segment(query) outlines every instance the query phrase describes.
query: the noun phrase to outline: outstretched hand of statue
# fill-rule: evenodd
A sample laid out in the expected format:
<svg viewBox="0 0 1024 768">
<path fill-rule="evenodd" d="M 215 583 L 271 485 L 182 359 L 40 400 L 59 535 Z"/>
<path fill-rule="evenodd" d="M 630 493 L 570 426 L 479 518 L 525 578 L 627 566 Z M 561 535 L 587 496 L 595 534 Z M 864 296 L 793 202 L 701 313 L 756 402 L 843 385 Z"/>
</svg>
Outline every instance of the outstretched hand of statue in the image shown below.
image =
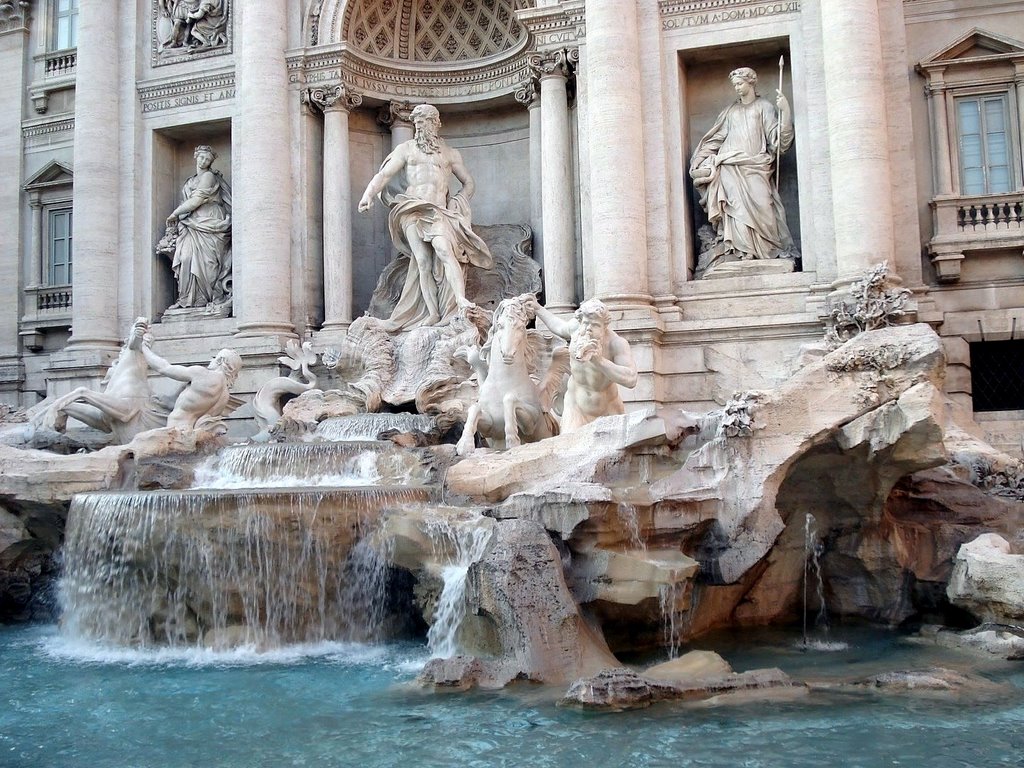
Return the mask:
<svg viewBox="0 0 1024 768">
<path fill-rule="evenodd" d="M 358 212 L 362 213 L 370 210 L 373 206 L 373 195 L 365 194 L 364 195 L 359 202 L 357 208 Z"/>
</svg>

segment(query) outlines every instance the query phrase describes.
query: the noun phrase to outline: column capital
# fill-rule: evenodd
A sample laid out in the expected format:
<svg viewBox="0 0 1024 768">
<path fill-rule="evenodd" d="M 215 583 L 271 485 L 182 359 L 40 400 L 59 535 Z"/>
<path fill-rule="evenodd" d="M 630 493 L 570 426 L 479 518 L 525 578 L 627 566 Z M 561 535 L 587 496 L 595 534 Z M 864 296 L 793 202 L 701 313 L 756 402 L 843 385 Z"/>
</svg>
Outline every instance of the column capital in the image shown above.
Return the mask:
<svg viewBox="0 0 1024 768">
<path fill-rule="evenodd" d="M 561 77 L 567 79 L 573 74 L 579 61 L 579 49 L 574 47 L 550 51 L 533 53 L 528 56 L 528 66 L 536 78 L 542 80 L 548 77 Z"/>
<path fill-rule="evenodd" d="M 303 103 L 309 108 L 324 112 L 342 110 L 348 112 L 362 104 L 362 95 L 348 89 L 342 84 L 332 86 L 318 87 L 305 89 L 302 94 Z"/>
<path fill-rule="evenodd" d="M 529 109 L 539 106 L 539 100 L 540 94 L 539 81 L 536 76 L 531 75 L 526 78 L 514 93 L 514 98 L 521 104 Z"/>
<path fill-rule="evenodd" d="M 26 0 L 0 0 L 0 33 L 10 32 L 28 29 L 30 18 L 30 2 Z"/>
<path fill-rule="evenodd" d="M 400 101 L 392 100 L 380 108 L 377 115 L 377 123 L 387 128 L 391 128 L 397 123 L 407 123 L 411 125 L 411 113 L 413 106 L 411 102 L 407 101 Z"/>
</svg>

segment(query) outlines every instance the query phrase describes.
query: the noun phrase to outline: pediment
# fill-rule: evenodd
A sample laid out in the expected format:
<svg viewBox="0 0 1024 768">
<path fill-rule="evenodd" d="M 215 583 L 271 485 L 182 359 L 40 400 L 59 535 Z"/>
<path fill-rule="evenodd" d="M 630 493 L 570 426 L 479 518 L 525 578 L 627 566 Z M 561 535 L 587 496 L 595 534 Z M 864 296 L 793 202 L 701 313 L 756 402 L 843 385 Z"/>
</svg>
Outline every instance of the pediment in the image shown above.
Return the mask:
<svg viewBox="0 0 1024 768">
<path fill-rule="evenodd" d="M 28 191 L 47 189 L 73 184 L 73 171 L 71 167 L 58 161 L 51 161 L 29 178 L 23 188 Z"/>
<path fill-rule="evenodd" d="M 1024 42 L 977 28 L 974 28 L 924 59 L 918 65 L 922 70 L 959 64 L 974 63 L 981 61 L 994 61 L 1024 58 Z"/>
</svg>

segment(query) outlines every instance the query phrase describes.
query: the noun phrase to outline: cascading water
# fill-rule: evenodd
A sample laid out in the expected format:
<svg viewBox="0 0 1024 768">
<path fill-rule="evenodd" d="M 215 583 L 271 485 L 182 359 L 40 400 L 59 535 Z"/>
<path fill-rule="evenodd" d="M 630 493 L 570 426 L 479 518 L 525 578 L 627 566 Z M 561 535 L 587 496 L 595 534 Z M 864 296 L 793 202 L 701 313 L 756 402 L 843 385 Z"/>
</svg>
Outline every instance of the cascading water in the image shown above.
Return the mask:
<svg viewBox="0 0 1024 768">
<path fill-rule="evenodd" d="M 388 567 L 387 555 L 366 542 L 385 510 L 430 500 L 431 489 L 421 488 L 319 488 L 315 490 L 207 490 L 88 494 L 76 497 L 69 514 L 61 589 L 65 634 L 105 644 L 128 645 L 203 645 L 217 648 L 244 645 L 263 647 L 328 640 L 374 640 L 383 620 Z"/>
<path fill-rule="evenodd" d="M 435 557 L 443 561 L 441 575 L 443 586 L 428 634 L 428 647 L 432 657 L 449 658 L 458 652 L 458 632 L 466 613 L 466 584 L 469 568 L 483 557 L 491 537 L 491 528 L 482 524 L 484 518 L 478 516 L 470 519 L 436 518 L 428 522 L 427 532 L 430 537 Z"/>
<path fill-rule="evenodd" d="M 803 610 L 802 615 L 802 637 L 801 648 L 806 649 L 832 651 L 843 650 L 847 647 L 846 643 L 828 641 L 829 625 L 823 575 L 820 560 L 823 544 L 819 537 L 816 518 L 808 512 L 805 516 L 804 537 L 804 557 L 802 591 Z M 813 610 L 812 601 L 818 604 L 812 625 L 809 617 Z M 813 633 L 820 636 L 813 639 Z M 812 587 L 814 592 L 813 599 L 811 593 Z"/>
<path fill-rule="evenodd" d="M 675 659 L 678 655 L 680 646 L 679 633 L 680 628 L 677 624 L 678 610 L 677 604 L 680 596 L 680 588 L 676 581 L 661 585 L 659 592 L 659 609 L 661 614 L 663 642 L 667 649 L 669 659 Z"/>
<path fill-rule="evenodd" d="M 277 443 L 233 446 L 222 449 L 197 467 L 193 487 L 204 489 L 302 488 L 314 487 L 387 486 L 421 485 L 424 481 L 424 471 L 416 456 L 387 442 L 369 441 L 294 443 Z"/>
<path fill-rule="evenodd" d="M 430 415 L 404 413 L 367 413 L 328 419 L 317 425 L 316 436 L 326 441 L 365 441 L 376 440 L 380 433 L 393 430 L 401 432 L 411 432 L 416 431 L 426 433 L 432 432 L 436 427 L 436 420 Z"/>
<path fill-rule="evenodd" d="M 632 549 L 637 550 L 646 551 L 646 545 L 642 537 L 639 522 L 637 510 L 634 504 L 624 502 L 619 504 L 617 510 L 617 515 L 619 520 L 629 537 L 629 544 Z"/>
</svg>

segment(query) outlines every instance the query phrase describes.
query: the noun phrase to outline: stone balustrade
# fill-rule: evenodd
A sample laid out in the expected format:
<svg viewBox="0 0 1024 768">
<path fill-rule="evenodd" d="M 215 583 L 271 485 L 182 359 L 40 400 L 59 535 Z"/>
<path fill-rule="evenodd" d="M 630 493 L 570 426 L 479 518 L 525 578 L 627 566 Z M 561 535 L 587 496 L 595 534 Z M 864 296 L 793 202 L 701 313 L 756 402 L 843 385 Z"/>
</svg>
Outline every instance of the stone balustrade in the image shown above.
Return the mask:
<svg viewBox="0 0 1024 768">
<path fill-rule="evenodd" d="M 934 231 L 928 247 L 940 281 L 949 283 L 959 279 L 965 252 L 1006 248 L 1024 249 L 1024 192 L 1017 192 L 977 196 L 942 196 L 934 198 L 931 203 Z"/>
</svg>

